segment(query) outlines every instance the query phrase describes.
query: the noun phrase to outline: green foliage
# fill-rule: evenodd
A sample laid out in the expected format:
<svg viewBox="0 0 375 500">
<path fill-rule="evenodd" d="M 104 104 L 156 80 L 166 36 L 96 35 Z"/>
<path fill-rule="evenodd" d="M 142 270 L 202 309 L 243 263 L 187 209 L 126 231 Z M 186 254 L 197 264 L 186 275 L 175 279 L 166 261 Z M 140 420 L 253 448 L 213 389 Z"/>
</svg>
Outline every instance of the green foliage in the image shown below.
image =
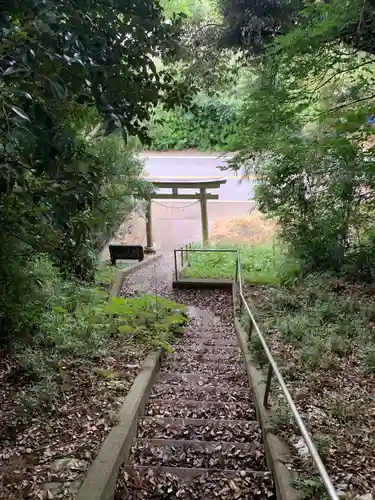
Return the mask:
<svg viewBox="0 0 375 500">
<path fill-rule="evenodd" d="M 217 0 L 218 7 L 223 16 L 224 22 L 222 29 L 221 40 L 221 44 L 234 48 L 245 50 L 253 54 L 257 55 L 263 52 L 274 40 L 276 36 L 292 28 L 295 21 L 298 10 L 302 2 L 299 0 L 283 0 L 275 2 L 274 0 L 264 0 L 260 2 L 256 0 Z"/>
<path fill-rule="evenodd" d="M 174 15 L 179 14 L 185 15 L 187 19 L 185 22 L 197 22 L 201 21 L 203 22 L 215 16 L 215 2 L 210 0 L 161 0 L 160 4 L 163 8 L 165 14 L 168 19 L 173 18 Z"/>
<path fill-rule="evenodd" d="M 266 366 L 268 361 L 268 358 L 265 352 L 262 344 L 260 339 L 258 335 L 254 334 L 251 338 L 250 342 L 249 343 L 250 350 L 254 355 L 254 356 L 258 363 L 262 366 Z"/>
<path fill-rule="evenodd" d="M 59 187 L 40 182 L 34 182 L 30 179 L 27 195 L 17 192 L 0 197 L 0 207 L 2 214 L 0 225 L 1 240 L 0 245 L 0 336 L 3 340 L 13 334 L 19 334 L 22 323 L 29 332 L 33 324 L 32 318 L 28 321 L 22 319 L 25 310 L 34 310 L 27 307 L 27 302 L 41 293 L 40 277 L 35 272 L 35 263 L 41 253 L 46 254 L 57 263 L 65 275 L 73 274 L 80 277 L 91 278 L 101 247 L 131 211 L 135 203 L 135 198 L 130 194 L 136 191 L 146 193 L 148 186 L 138 179 L 143 167 L 125 149 L 120 139 L 113 136 L 90 141 L 87 148 L 92 152 L 91 163 L 80 163 L 70 170 L 70 180 L 66 171 Z M 98 183 L 91 194 L 92 203 L 91 207 L 79 207 L 76 201 L 72 203 L 88 187 L 83 179 L 79 179 L 81 175 L 93 175 Z M 39 270 L 43 273 L 47 271 L 48 267 Z"/>
<path fill-rule="evenodd" d="M 96 286 L 101 289 L 108 290 L 115 281 L 118 270 L 117 265 L 113 266 L 107 263 L 100 263 L 97 270 L 96 269 L 94 281 Z"/>
<path fill-rule="evenodd" d="M 306 475 L 303 477 L 299 478 L 293 482 L 293 486 L 298 490 L 302 490 L 305 498 L 313 500 L 318 498 L 321 500 L 326 500 L 329 498 L 324 494 L 325 490 L 324 485 L 321 478 L 319 474 L 312 474 L 310 475 Z"/>
<path fill-rule="evenodd" d="M 233 162 L 232 167 L 260 177 L 256 193 L 261 210 L 278 220 L 282 236 L 298 259 L 303 262 L 304 272 L 330 270 L 370 281 L 373 279 L 373 227 L 375 166 L 372 136 L 374 130 L 366 124 L 373 100 L 371 86 L 373 57 L 362 54 L 355 54 L 331 44 L 336 25 L 332 22 L 345 16 L 346 22 L 355 18 L 357 3 L 348 9 L 342 7 L 334 11 L 335 2 L 311 4 L 303 13 L 309 26 L 307 32 L 298 26 L 288 34 L 278 37 L 262 61 L 258 81 L 250 85 L 241 113 L 237 149 L 243 149 Z M 323 25 L 317 22 L 322 9 L 326 12 Z"/>
<path fill-rule="evenodd" d="M 189 110 L 179 107 L 168 111 L 157 107 L 150 123 L 150 133 L 152 141 L 152 147 L 157 150 L 170 149 L 176 149 L 197 148 L 204 151 L 219 150 L 229 150 L 236 131 L 237 109 L 238 102 L 220 97 L 201 94 L 194 99 L 193 107 Z"/>
<path fill-rule="evenodd" d="M 29 301 L 38 300 L 38 278 L 30 271 L 39 255 L 48 255 L 66 276 L 74 275 L 82 279 L 92 279 L 99 250 L 134 206 L 135 197 L 147 195 L 149 185 L 139 180 L 143 166 L 131 156 L 125 147 L 126 139 L 147 141 L 145 123 L 149 118 L 151 109 L 161 100 L 167 106 L 184 100 L 185 91 L 184 82 L 174 82 L 170 74 L 156 68 L 154 59 L 168 60 L 176 54 L 181 22 L 178 16 L 166 24 L 162 9 L 157 1 L 71 2 L 61 2 L 32 0 L 22 4 L 13 0 L 5 0 L 0 17 L 0 234 L 0 340 L 20 333 L 21 325 L 25 328 L 24 334 L 31 333 L 38 318 L 26 320 L 26 311 L 35 311 Z"/>
<path fill-rule="evenodd" d="M 28 2 L 20 8 L 17 2 L 8 0 L 3 7 L 0 23 L 1 79 L 1 142 L 0 207 L 3 216 L 0 228 L 2 239 L 19 238 L 28 246 L 27 251 L 41 251 L 53 254 L 66 270 L 83 276 L 92 269 L 97 242 L 107 238 L 134 194 L 138 194 L 140 167 L 126 152 L 118 139 L 94 139 L 101 134 L 121 130 L 123 137 L 138 135 L 144 139 L 146 128 L 140 123 L 148 117 L 150 106 L 157 103 L 162 92 L 165 97 L 177 90 L 163 72 L 157 73 L 152 57 L 166 55 L 176 47 L 178 23 L 164 24 L 161 8 L 153 2 L 138 2 L 135 6 L 119 0 L 112 5 L 93 2 L 90 7 L 72 2 Z M 123 22 L 122 9 L 127 8 L 127 17 L 131 22 Z M 143 36 L 149 30 L 150 37 Z M 80 15 L 80 24 L 75 21 Z"/>
<path fill-rule="evenodd" d="M 108 292 L 76 281 L 67 281 L 49 260 L 39 258 L 30 263 L 30 270 L 38 280 L 39 286 L 32 293 L 19 312 L 17 320 L 20 329 L 25 333 L 27 323 L 30 329 L 30 333 L 13 341 L 10 349 L 22 373 L 30 382 L 27 393 L 19 395 L 19 402 L 25 411 L 38 410 L 38 402 L 44 408 L 48 408 L 61 397 L 63 388 L 64 366 L 71 363 L 88 365 L 98 363 L 121 345 L 126 349 L 137 347 L 145 351 L 157 347 L 169 349 L 175 338 L 181 335 L 181 328 L 188 322 L 184 306 L 163 298 L 150 295 L 132 298 L 109 298 Z M 115 378 L 114 375 L 102 369 L 99 365 L 95 370 L 105 379 Z"/>
<path fill-rule="evenodd" d="M 304 372 L 334 370 L 339 367 L 344 360 L 356 355 L 365 371 L 372 372 L 374 368 L 373 343 L 373 336 L 369 328 L 375 318 L 372 303 L 372 294 L 364 294 L 359 298 L 353 298 L 350 285 L 343 284 L 331 275 L 312 275 L 294 287 L 269 289 L 267 293 L 267 300 L 261 300 L 257 306 L 257 310 L 266 331 L 270 329 L 277 330 L 283 343 L 292 347 L 298 358 L 298 365 Z"/>
<path fill-rule="evenodd" d="M 374 19 L 373 0 L 354 0 L 345 3 L 339 0 L 332 0 L 328 2 L 306 2 L 299 0 L 264 0 L 260 2 L 256 0 L 217 0 L 217 5 L 224 18 L 221 42 L 225 45 L 243 50 L 253 55 L 263 54 L 279 38 L 289 42 L 289 50 L 293 50 L 293 44 L 290 39 L 297 42 L 300 47 L 307 52 L 323 46 L 343 43 L 352 48 L 372 53 L 374 49 L 372 30 Z"/>
<path fill-rule="evenodd" d="M 111 317 L 116 320 L 117 329 L 120 334 L 124 334 L 138 342 L 157 347 L 161 346 L 170 349 L 170 342 L 171 342 L 181 326 L 185 325 L 187 318 L 185 312 L 185 307 L 164 298 L 146 294 L 141 297 L 128 299 L 116 298 L 112 298 L 103 311 Z"/>
<path fill-rule="evenodd" d="M 369 373 L 375 374 L 375 346 L 373 343 L 366 345 L 364 349 L 363 350 L 362 357 L 362 361 L 366 369 Z"/>
<path fill-rule="evenodd" d="M 117 262 L 115 267 L 108 262 L 100 262 L 97 266 L 95 273 L 94 280 L 95 286 L 108 292 L 110 290 L 116 279 L 119 269 L 123 269 L 129 267 L 131 264 L 127 262 Z"/>
<path fill-rule="evenodd" d="M 225 252 L 225 249 L 233 250 L 238 249 L 240 253 L 241 262 L 243 277 L 246 282 L 253 284 L 277 284 L 288 279 L 287 270 L 281 266 L 285 258 L 283 251 L 279 245 L 262 245 L 250 246 L 244 245 L 238 246 L 232 245 L 218 245 L 212 246 L 213 250 L 222 248 L 223 252 L 192 252 L 189 264 L 183 271 L 184 277 L 203 278 L 215 278 L 234 279 L 236 271 L 236 253 L 232 252 Z M 290 272 L 295 272 L 295 268 L 290 267 Z M 194 246 L 199 249 L 199 244 Z"/>
</svg>

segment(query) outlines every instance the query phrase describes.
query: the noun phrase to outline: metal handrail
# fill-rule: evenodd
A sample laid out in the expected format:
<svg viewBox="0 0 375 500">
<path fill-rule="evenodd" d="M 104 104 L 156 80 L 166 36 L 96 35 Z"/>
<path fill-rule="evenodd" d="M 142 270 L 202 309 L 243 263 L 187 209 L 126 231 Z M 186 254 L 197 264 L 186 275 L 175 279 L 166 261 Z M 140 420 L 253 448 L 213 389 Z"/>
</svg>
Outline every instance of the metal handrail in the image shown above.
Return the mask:
<svg viewBox="0 0 375 500">
<path fill-rule="evenodd" d="M 274 375 L 278 382 L 298 427 L 314 462 L 319 472 L 326 490 L 331 500 L 339 500 L 338 495 L 323 463 L 309 433 L 298 411 L 296 406 L 283 378 L 266 342 L 264 337 L 259 328 L 243 293 L 242 275 L 240 255 L 239 250 L 227 249 L 194 249 L 186 247 L 182 249 L 184 252 L 205 251 L 236 252 L 236 273 L 235 280 L 239 285 L 239 294 L 241 301 L 240 308 L 242 311 L 242 304 L 250 318 L 250 325 L 249 338 L 251 338 L 252 331 L 254 329 L 260 340 L 268 359 L 269 364 L 265 390 L 263 403 L 263 407 L 267 408 L 272 376 Z M 178 278 L 177 267 L 176 268 L 176 280 Z"/>
</svg>

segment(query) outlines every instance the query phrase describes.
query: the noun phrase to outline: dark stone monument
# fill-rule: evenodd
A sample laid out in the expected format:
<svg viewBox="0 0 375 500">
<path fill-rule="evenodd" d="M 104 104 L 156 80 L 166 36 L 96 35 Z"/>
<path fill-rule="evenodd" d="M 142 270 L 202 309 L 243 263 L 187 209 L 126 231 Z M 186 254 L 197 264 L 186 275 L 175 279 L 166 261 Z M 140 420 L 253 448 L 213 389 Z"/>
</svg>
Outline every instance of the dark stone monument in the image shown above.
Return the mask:
<svg viewBox="0 0 375 500">
<path fill-rule="evenodd" d="M 144 260 L 144 248 L 140 245 L 109 245 L 110 260 L 112 265 L 116 265 L 116 260 L 136 260 L 140 261 Z"/>
</svg>

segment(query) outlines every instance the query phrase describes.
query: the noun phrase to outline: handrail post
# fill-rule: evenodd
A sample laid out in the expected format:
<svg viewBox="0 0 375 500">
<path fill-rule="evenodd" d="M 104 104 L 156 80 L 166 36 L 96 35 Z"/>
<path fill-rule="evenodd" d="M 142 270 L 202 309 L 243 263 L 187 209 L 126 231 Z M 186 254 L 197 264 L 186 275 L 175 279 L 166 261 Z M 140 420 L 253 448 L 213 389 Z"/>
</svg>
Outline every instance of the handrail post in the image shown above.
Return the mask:
<svg viewBox="0 0 375 500">
<path fill-rule="evenodd" d="M 175 280 L 178 281 L 178 277 L 177 262 L 177 254 L 175 249 L 174 252 L 174 257 L 175 273 Z"/>
<path fill-rule="evenodd" d="M 187 266 L 189 267 L 191 263 L 191 253 L 190 251 L 192 246 L 191 243 L 190 243 L 186 245 L 186 249 L 187 251 L 186 256 Z"/>
<path fill-rule="evenodd" d="M 248 339 L 250 342 L 252 335 L 253 327 L 253 323 L 251 318 L 249 316 L 249 326 Z"/>
<path fill-rule="evenodd" d="M 238 263 L 238 254 L 236 257 L 236 265 L 235 278 L 235 282 L 238 283 L 239 268 Z"/>
<path fill-rule="evenodd" d="M 272 377 L 273 373 L 273 370 L 271 364 L 269 364 L 269 367 L 267 377 L 265 390 L 264 397 L 263 405 L 266 409 L 268 406 L 268 401 L 271 384 Z"/>
<path fill-rule="evenodd" d="M 182 248 L 180 253 L 181 257 L 181 267 L 183 268 L 184 263 L 183 252 L 183 248 Z"/>
</svg>

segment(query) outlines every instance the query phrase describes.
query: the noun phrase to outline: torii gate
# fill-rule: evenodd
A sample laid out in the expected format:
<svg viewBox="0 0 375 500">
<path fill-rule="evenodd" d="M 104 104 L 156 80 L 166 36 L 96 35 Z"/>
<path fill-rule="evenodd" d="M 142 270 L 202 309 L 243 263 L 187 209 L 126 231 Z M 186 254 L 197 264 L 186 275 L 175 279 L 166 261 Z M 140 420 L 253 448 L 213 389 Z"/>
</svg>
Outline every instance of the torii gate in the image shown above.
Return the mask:
<svg viewBox="0 0 375 500">
<path fill-rule="evenodd" d="M 208 233 L 209 235 L 208 223 L 207 200 L 214 200 L 219 198 L 219 195 L 214 193 L 208 193 L 207 190 L 220 188 L 221 185 L 226 183 L 226 178 L 211 178 L 195 180 L 196 179 L 176 179 L 162 180 L 154 178 L 147 178 L 148 181 L 153 183 L 154 191 L 147 203 L 146 218 L 146 228 L 147 242 L 144 252 L 149 253 L 156 252 L 153 245 L 152 222 L 152 215 L 151 208 L 153 199 L 177 199 L 186 200 L 199 199 L 201 208 L 202 239 L 205 246 L 208 242 Z M 181 193 L 180 190 L 186 190 L 199 189 L 199 191 L 193 194 L 189 193 Z M 157 189 L 164 189 L 166 188 L 172 191 L 165 194 L 156 192 Z"/>
</svg>

